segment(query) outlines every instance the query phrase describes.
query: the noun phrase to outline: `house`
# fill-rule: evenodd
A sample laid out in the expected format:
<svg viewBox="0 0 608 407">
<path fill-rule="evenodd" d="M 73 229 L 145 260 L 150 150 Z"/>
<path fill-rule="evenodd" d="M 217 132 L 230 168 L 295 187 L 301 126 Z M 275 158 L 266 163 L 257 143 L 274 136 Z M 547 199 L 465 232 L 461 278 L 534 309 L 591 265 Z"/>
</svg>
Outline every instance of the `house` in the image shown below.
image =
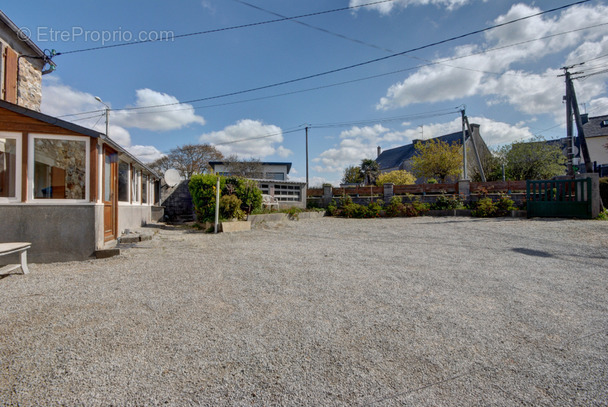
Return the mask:
<svg viewBox="0 0 608 407">
<path fill-rule="evenodd" d="M 50 262 L 88 259 L 97 252 L 115 243 L 121 231 L 151 222 L 158 195 L 158 174 L 103 134 L 39 112 L 41 97 L 41 80 L 44 70 L 55 65 L 28 39 L 23 39 L 21 31 L 0 11 L 0 38 L 3 51 L 2 67 L 3 89 L 0 105 L 0 232 L 0 242 L 26 241 L 33 243 L 28 255 L 32 262 Z"/>
<path fill-rule="evenodd" d="M 279 208 L 297 207 L 302 208 L 306 208 L 306 183 L 302 182 L 288 181 L 288 175 L 291 169 L 292 163 L 288 162 L 244 162 L 234 163 L 219 161 L 211 161 L 209 164 L 215 173 L 226 176 L 235 174 L 235 170 L 240 174 L 256 181 L 263 194 L 269 195 L 275 198 L 279 203 Z"/>
<path fill-rule="evenodd" d="M 416 145 L 419 143 L 426 143 L 430 140 L 415 140 L 410 144 L 383 151 L 378 146 L 378 155 L 376 159 L 381 173 L 385 173 L 397 170 L 404 170 L 411 171 L 412 165 L 412 158 L 417 154 Z M 473 147 L 473 143 L 468 130 L 466 131 L 467 161 L 467 171 L 469 176 L 478 171 L 478 167 Z M 480 135 L 479 130 L 480 126 L 477 124 L 471 124 L 472 133 L 482 162 L 487 155 L 491 153 L 485 142 Z M 461 131 L 434 138 L 432 140 L 440 141 L 452 145 L 462 145 L 462 133 Z M 422 182 L 425 180 L 419 180 L 416 182 Z"/>
<path fill-rule="evenodd" d="M 608 143 L 608 115 L 589 117 L 586 115 L 582 115 L 583 123 L 583 128 L 590 155 L 591 161 L 601 176 L 608 176 L 608 148 L 606 147 Z"/>
<path fill-rule="evenodd" d="M 1 57 L 0 64 L 0 99 L 15 104 L 40 112 L 42 92 L 41 76 L 52 72 L 56 66 L 49 56 L 35 44 L 0 10 L 0 53 Z"/>
</svg>

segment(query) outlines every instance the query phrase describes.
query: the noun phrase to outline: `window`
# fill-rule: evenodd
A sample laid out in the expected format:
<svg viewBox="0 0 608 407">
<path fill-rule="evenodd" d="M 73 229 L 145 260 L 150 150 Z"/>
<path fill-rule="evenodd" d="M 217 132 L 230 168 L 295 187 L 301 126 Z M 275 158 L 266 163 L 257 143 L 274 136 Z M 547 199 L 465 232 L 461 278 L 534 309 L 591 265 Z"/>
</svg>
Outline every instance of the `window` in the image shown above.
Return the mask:
<svg viewBox="0 0 608 407">
<path fill-rule="evenodd" d="M 51 199 L 84 201 L 88 199 L 89 155 L 89 137 L 64 136 L 30 135 L 29 160 L 31 183 L 31 195 L 34 200 Z"/>
<path fill-rule="evenodd" d="M 21 134 L 17 133 L 12 133 L 0 132 L 0 201 L 19 200 L 21 189 L 20 164 L 21 162 Z"/>
<path fill-rule="evenodd" d="M 148 200 L 148 176 L 146 175 L 142 175 L 142 204 L 147 204 Z"/>
<path fill-rule="evenodd" d="M 129 164 L 125 162 L 119 161 L 118 170 L 118 200 L 121 202 L 129 202 L 129 172 L 130 174 L 129 168 Z"/>
<path fill-rule="evenodd" d="M 141 172 L 142 171 L 133 169 L 132 172 L 131 194 L 132 196 L 132 203 L 139 203 L 140 201 L 140 180 Z"/>
<path fill-rule="evenodd" d="M 267 179 L 284 181 L 285 179 L 285 174 L 282 172 L 269 172 L 265 175 Z"/>
</svg>

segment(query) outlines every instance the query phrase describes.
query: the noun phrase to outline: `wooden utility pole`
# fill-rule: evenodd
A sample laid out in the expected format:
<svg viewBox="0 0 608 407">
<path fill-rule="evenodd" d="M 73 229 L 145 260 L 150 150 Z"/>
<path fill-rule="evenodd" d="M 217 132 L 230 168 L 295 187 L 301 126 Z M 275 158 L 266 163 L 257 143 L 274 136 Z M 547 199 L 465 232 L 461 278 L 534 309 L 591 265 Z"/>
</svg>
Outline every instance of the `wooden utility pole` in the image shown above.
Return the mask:
<svg viewBox="0 0 608 407">
<path fill-rule="evenodd" d="M 568 169 L 569 175 L 573 176 L 574 172 L 572 162 L 573 136 L 572 115 L 574 112 L 574 117 L 577 129 L 577 132 L 585 165 L 585 171 L 588 173 L 593 173 L 593 165 L 591 161 L 589 151 L 584 132 L 582 121 L 575 91 L 572 80 L 572 75 L 583 73 L 581 72 L 572 73 L 568 71 L 576 66 L 575 66 L 563 67 L 564 73 L 565 78 L 566 86 L 566 97 L 565 95 L 567 112 L 567 131 L 568 145 L 567 149 L 568 161 Z"/>
<path fill-rule="evenodd" d="M 467 172 L 467 164 L 466 143 L 466 129 L 465 118 L 466 120 L 465 112 L 465 108 L 464 106 L 461 110 L 462 124 L 462 135 L 463 157 L 463 180 L 467 180 L 468 179 Z"/>
<path fill-rule="evenodd" d="M 308 126 L 305 127 L 306 139 L 306 187 L 308 190 L 309 184 L 309 161 L 308 142 Z"/>
</svg>

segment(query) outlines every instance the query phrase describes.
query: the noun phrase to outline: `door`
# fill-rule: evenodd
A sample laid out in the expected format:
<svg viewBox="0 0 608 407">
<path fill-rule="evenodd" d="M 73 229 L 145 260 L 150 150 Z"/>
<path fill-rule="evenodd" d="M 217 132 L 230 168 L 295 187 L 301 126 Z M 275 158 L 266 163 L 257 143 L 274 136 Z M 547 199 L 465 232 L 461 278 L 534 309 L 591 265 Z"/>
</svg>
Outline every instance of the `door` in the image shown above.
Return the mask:
<svg viewBox="0 0 608 407">
<path fill-rule="evenodd" d="M 104 159 L 103 182 L 103 191 L 104 219 L 104 241 L 106 242 L 117 239 L 117 227 L 118 215 L 117 208 L 118 168 L 118 155 L 116 151 L 104 145 Z"/>
</svg>

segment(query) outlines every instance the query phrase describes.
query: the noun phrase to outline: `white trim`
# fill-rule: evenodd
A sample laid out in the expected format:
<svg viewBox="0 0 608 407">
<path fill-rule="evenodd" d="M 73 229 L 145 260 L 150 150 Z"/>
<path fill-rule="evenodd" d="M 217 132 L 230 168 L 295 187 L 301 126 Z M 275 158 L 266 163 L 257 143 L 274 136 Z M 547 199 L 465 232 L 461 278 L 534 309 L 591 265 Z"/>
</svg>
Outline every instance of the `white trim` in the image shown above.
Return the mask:
<svg viewBox="0 0 608 407">
<path fill-rule="evenodd" d="M 15 203 L 21 201 L 22 181 L 22 133 L 16 132 L 10 132 L 0 131 L 0 138 L 11 139 L 16 139 L 16 147 L 15 190 L 15 197 L 0 197 L 0 203 Z"/>
<path fill-rule="evenodd" d="M 30 133 L 28 137 L 28 174 L 27 203 L 61 204 L 88 203 L 90 199 L 90 137 L 85 136 L 54 135 L 38 133 Z M 34 155 L 35 139 L 42 139 L 63 140 L 72 141 L 85 142 L 85 198 L 81 200 L 79 199 L 34 199 L 34 178 Z"/>
</svg>

